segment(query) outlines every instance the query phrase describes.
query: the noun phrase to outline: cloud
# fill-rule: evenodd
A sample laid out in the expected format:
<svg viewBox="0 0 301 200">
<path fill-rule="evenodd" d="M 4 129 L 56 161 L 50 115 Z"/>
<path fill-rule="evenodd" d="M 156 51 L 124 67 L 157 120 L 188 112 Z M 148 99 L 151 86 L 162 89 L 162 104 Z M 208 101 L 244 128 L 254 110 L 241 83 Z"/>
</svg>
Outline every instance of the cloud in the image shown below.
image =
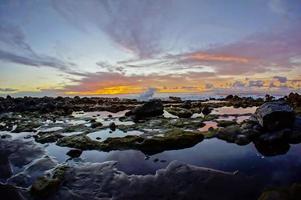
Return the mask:
<svg viewBox="0 0 301 200">
<path fill-rule="evenodd" d="M 169 55 L 168 58 L 173 59 L 175 63 L 181 64 L 187 66 L 191 66 L 204 65 L 209 66 L 215 71 L 217 75 L 249 75 L 271 71 L 275 71 L 279 72 L 284 71 L 288 71 L 301 66 L 299 62 L 292 62 L 293 60 L 301 55 L 301 38 L 299 35 L 301 28 L 300 23 L 298 23 L 292 28 L 276 29 L 271 32 L 263 32 L 254 34 L 232 43 L 221 45 L 216 45 L 210 48 L 176 55 Z"/>
<path fill-rule="evenodd" d="M 232 85 L 232 87 L 236 88 L 240 88 L 245 87 L 246 84 L 240 81 L 235 81 Z"/>
<path fill-rule="evenodd" d="M 166 9 L 170 5 L 170 0 L 164 1 L 145 1 L 135 0 L 130 2 L 121 0 L 111 1 L 107 0 L 97 1 L 94 0 L 90 1 L 67 1 L 53 0 L 52 2 L 53 8 L 65 18 L 69 22 L 82 30 L 86 30 L 88 25 L 92 24 L 97 26 L 102 31 L 116 44 L 123 49 L 132 53 L 140 58 L 148 58 L 158 54 L 162 51 L 160 43 L 162 38 L 161 34 L 164 30 L 168 22 L 165 16 L 168 12 Z"/>
<path fill-rule="evenodd" d="M 286 78 L 288 77 L 279 76 L 275 76 L 272 78 L 280 82 L 281 83 L 286 83 L 288 79 Z"/>
<path fill-rule="evenodd" d="M 250 80 L 248 84 L 249 87 L 263 87 L 264 83 L 262 80 Z"/>
<path fill-rule="evenodd" d="M 272 11 L 278 14 L 287 14 L 288 10 L 288 8 L 286 2 L 283 0 L 269 0 L 268 2 L 268 6 L 271 10 Z"/>
<path fill-rule="evenodd" d="M 64 87 L 63 91 L 67 94 L 89 95 L 106 94 L 117 94 L 140 93 L 150 88 L 156 88 L 158 92 L 187 92 L 187 86 L 191 92 L 196 92 L 204 90 L 203 87 L 195 87 L 191 88 L 191 85 L 195 85 L 206 84 L 201 81 L 202 77 L 207 79 L 214 78 L 211 73 L 205 73 L 207 72 L 199 73 L 173 74 L 165 75 L 156 74 L 142 75 L 127 75 L 122 73 L 114 72 L 99 72 L 95 73 L 88 73 L 84 75 L 82 79 L 78 80 L 74 80 L 73 85 L 68 85 Z"/>
<path fill-rule="evenodd" d="M 77 66 L 73 63 L 64 61 L 54 57 L 45 55 L 37 54 L 25 40 L 25 36 L 21 30 L 18 26 L 14 26 L 6 23 L 0 23 L 0 60 L 7 62 L 15 63 L 29 66 L 40 67 L 49 67 L 58 69 L 62 71 L 72 73 L 72 67 Z"/>
<path fill-rule="evenodd" d="M 17 90 L 18 89 L 8 88 L 0 88 L 0 92 L 7 93 L 16 92 Z"/>
</svg>

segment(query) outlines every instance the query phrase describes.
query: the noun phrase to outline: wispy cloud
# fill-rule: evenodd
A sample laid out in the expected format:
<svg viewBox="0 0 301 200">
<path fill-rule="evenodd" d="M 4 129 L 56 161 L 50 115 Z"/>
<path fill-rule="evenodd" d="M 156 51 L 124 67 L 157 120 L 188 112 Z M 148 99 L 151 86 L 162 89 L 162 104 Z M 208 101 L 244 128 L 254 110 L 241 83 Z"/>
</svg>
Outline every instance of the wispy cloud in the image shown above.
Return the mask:
<svg viewBox="0 0 301 200">
<path fill-rule="evenodd" d="M 25 35 L 22 31 L 18 26 L 14 26 L 6 23 L 0 23 L 0 60 L 7 62 L 15 63 L 29 66 L 40 67 L 49 67 L 58 69 L 65 72 L 72 72 L 72 67 L 76 66 L 76 64 L 69 62 L 64 61 L 52 56 L 42 55 L 35 52 L 32 48 L 26 41 Z"/>
<path fill-rule="evenodd" d="M 158 54 L 162 51 L 160 43 L 161 41 L 161 34 L 164 30 L 168 22 L 165 17 L 168 11 L 170 0 L 164 1 L 145 1 L 135 0 L 130 2 L 121 0 L 111 1 L 107 0 L 99 1 L 94 0 L 88 1 L 68 1 L 53 0 L 53 7 L 69 22 L 82 30 L 86 30 L 88 25 L 92 23 L 98 27 L 102 31 L 116 44 L 120 46 L 123 50 L 129 51 L 140 58 L 148 58 Z"/>
<path fill-rule="evenodd" d="M 17 89 L 11 88 L 0 88 L 0 92 L 5 93 L 9 93 L 19 91 Z"/>
</svg>

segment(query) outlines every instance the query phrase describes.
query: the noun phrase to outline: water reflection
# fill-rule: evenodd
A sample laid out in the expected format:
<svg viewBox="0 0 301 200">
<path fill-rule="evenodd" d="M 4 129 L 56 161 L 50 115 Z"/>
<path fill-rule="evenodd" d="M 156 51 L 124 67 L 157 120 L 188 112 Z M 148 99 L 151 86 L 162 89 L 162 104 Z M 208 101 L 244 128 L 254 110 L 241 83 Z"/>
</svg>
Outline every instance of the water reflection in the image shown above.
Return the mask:
<svg viewBox="0 0 301 200">
<path fill-rule="evenodd" d="M 262 183 L 269 184 L 284 184 L 294 182 L 301 181 L 301 159 L 300 155 L 301 151 L 301 145 L 291 145 L 290 149 L 286 154 L 270 157 L 266 157 L 258 152 L 255 146 L 251 144 L 244 146 L 240 146 L 232 144 L 216 139 L 209 139 L 211 140 L 206 140 L 190 148 L 178 150 L 166 151 L 149 157 L 145 156 L 142 152 L 134 150 L 118 151 L 105 152 L 97 151 L 84 151 L 78 161 L 81 162 L 94 162 L 117 161 L 117 165 L 118 169 L 124 171 L 129 174 L 154 174 L 156 170 L 166 167 L 171 161 L 176 160 L 186 163 L 204 167 L 233 172 L 238 170 L 239 172 L 255 178 Z M 51 144 L 45 148 L 49 154 L 55 157 L 58 161 L 63 162 L 70 158 L 65 154 L 70 148 L 62 147 L 58 147 L 54 144 Z"/>
<path fill-rule="evenodd" d="M 129 131 L 125 132 L 119 129 L 114 130 L 116 131 L 112 131 L 109 129 L 104 129 L 102 130 L 90 133 L 87 136 L 93 140 L 102 141 L 106 140 L 108 138 L 124 137 L 128 135 L 139 135 L 143 134 L 143 132 L 137 131 Z"/>
<path fill-rule="evenodd" d="M 255 112 L 257 108 L 257 107 L 253 106 L 255 107 L 239 108 L 235 108 L 232 106 L 228 107 L 224 107 L 214 108 L 211 114 L 224 115 L 242 115 L 255 113 Z"/>
</svg>

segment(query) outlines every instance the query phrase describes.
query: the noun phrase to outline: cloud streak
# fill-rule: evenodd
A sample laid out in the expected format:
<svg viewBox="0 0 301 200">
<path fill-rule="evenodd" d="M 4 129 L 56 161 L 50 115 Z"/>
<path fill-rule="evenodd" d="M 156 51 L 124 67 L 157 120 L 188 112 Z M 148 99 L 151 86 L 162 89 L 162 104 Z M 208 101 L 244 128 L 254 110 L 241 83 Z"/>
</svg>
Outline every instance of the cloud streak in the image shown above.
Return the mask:
<svg viewBox="0 0 301 200">
<path fill-rule="evenodd" d="M 6 23 L 0 23 L 0 60 L 13 63 L 37 67 L 49 67 L 53 68 L 58 69 L 65 72 L 72 72 L 72 67 L 77 66 L 73 63 L 64 61 L 54 57 L 50 56 L 37 54 L 26 41 L 24 34 L 18 26 L 14 26 Z"/>
<path fill-rule="evenodd" d="M 87 25 L 92 23 L 98 27 L 102 31 L 116 44 L 121 48 L 134 54 L 139 58 L 149 58 L 162 52 L 160 43 L 162 38 L 161 34 L 164 30 L 167 24 L 166 16 L 168 11 L 167 9 L 170 5 L 170 0 L 164 1 L 146 1 L 134 0 L 130 2 L 121 0 L 111 1 L 108 0 L 98 1 L 93 0 L 89 1 L 68 1 L 53 0 L 52 2 L 53 8 L 76 27 L 82 30 L 87 30 Z M 78 12 L 79 9 L 82 12 Z"/>
</svg>

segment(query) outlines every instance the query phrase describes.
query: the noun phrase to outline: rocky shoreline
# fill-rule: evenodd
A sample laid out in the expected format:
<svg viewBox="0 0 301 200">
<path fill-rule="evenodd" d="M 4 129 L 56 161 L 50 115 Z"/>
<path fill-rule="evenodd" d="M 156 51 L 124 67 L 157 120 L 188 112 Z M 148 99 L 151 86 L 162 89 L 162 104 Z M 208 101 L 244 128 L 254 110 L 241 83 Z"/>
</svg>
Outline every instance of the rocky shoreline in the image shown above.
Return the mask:
<svg viewBox="0 0 301 200">
<path fill-rule="evenodd" d="M 106 152 L 117 150 L 139 150 L 147 156 L 170 150 L 189 148 L 207 139 L 216 138 L 237 145 L 247 145 L 252 143 L 263 156 L 272 156 L 284 154 L 289 151 L 291 144 L 301 144 L 301 95 L 292 93 L 280 99 L 276 99 L 268 95 L 264 98 L 241 97 L 230 95 L 225 98 L 189 101 L 183 101 L 175 96 L 165 100 L 154 99 L 148 102 L 141 102 L 131 99 L 84 97 L 61 97 L 53 98 L 49 97 L 37 98 L 28 97 L 20 98 L 14 98 L 9 96 L 0 99 L 0 156 L 1 181 L 0 193 L 8 192 L 25 199 L 37 198 L 62 199 L 80 199 L 84 196 L 72 180 L 71 174 L 87 173 L 87 180 L 82 180 L 79 185 L 84 184 L 84 181 L 93 182 L 100 180 L 86 172 L 95 170 L 101 173 L 104 168 L 110 171 L 110 176 L 115 173 L 124 177 L 116 186 L 120 187 L 122 183 L 130 181 L 132 189 L 122 186 L 122 191 L 128 191 L 141 185 L 154 188 L 148 192 L 156 193 L 156 196 L 139 190 L 134 193 L 123 192 L 117 195 L 116 191 L 91 188 L 91 192 L 99 194 L 99 198 L 110 199 L 130 199 L 135 198 L 158 199 L 170 198 L 177 199 L 174 195 L 176 188 L 168 189 L 170 184 L 181 179 L 183 186 L 192 181 L 187 179 L 188 174 L 192 173 L 203 178 L 210 176 L 216 177 L 216 182 L 199 182 L 204 187 L 224 187 L 224 193 L 218 195 L 208 192 L 207 196 L 202 194 L 194 199 L 254 199 L 259 196 L 260 191 L 256 187 L 242 188 L 245 192 L 233 194 L 226 186 L 225 180 L 231 181 L 233 176 L 236 182 L 240 178 L 231 174 L 226 174 L 215 171 L 206 172 L 207 170 L 183 164 L 170 163 L 166 170 L 159 171 L 155 176 L 136 177 L 127 175 L 122 172 L 116 171 L 113 164 L 78 166 L 57 165 L 53 160 L 46 157 L 41 158 L 39 162 L 49 166 L 44 171 L 51 169 L 51 173 L 45 176 L 44 172 L 27 178 L 23 174 L 9 178 L 13 174 L 10 169 L 11 155 L 17 157 L 24 153 L 22 164 L 30 163 L 31 157 L 39 157 L 44 153 L 34 144 L 43 144 L 54 143 L 58 146 L 72 148 L 67 154 L 71 159 L 79 157 L 84 150 L 96 150 Z M 92 139 L 89 134 L 108 129 L 112 133 L 117 130 L 124 133 L 124 137 L 112 137 Z M 31 137 L 35 143 L 25 142 L 19 139 L 14 139 L 10 133 L 17 134 L 28 133 L 33 134 L 24 136 L 24 140 Z M 260 198 L 261 200 L 268 199 L 280 190 L 268 190 Z M 240 113 L 219 113 L 220 108 L 230 108 L 239 111 L 245 111 Z M 197 191 L 194 185 L 185 189 L 178 199 L 185 199 L 185 192 Z M 293 189 L 284 189 L 280 191 L 294 191 L 293 196 L 299 195 L 296 184 Z M 166 189 L 165 193 L 154 186 L 161 182 Z M 108 116 L 100 116 L 99 111 L 109 112 Z M 247 112 L 245 108 L 253 108 L 256 112 Z M 96 113 L 91 116 L 84 116 L 87 112 Z M 22 190 L 16 189 L 15 185 L 26 189 Z M 216 124 L 211 127 L 208 122 Z M 256 195 L 245 195 L 249 192 Z M 290 195 L 286 199 L 293 199 Z M 40 165 L 35 162 L 31 165 Z M 171 178 L 166 175 L 173 174 Z M 233 117 L 230 121 L 227 117 Z M 20 152 L 20 148 L 26 150 Z M 78 115 L 83 117 L 78 119 Z M 65 187 L 70 187 L 67 191 Z M 70 190 L 74 192 L 66 192 Z"/>
</svg>

